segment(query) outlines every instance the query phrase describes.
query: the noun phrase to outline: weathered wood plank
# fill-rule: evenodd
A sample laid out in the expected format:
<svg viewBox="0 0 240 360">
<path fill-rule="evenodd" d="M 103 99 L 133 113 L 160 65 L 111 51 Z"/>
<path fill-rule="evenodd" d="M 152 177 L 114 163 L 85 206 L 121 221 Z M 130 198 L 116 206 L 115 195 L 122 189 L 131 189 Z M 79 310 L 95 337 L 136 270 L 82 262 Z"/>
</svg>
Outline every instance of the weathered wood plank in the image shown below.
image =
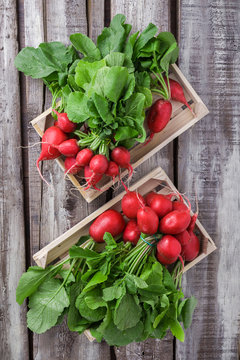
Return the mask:
<svg viewBox="0 0 240 360">
<path fill-rule="evenodd" d="M 239 247 L 239 204 L 238 200 L 240 191 L 239 181 L 240 171 L 238 166 L 240 159 L 239 147 L 240 139 L 239 123 L 240 105 L 240 86 L 237 80 L 240 69 L 239 40 L 240 31 L 239 24 L 240 2 L 232 0 L 228 1 L 218 0 L 211 1 L 183 0 L 181 4 L 180 31 L 180 55 L 179 66 L 208 106 L 211 114 L 200 122 L 191 130 L 180 136 L 179 141 L 179 189 L 188 193 L 193 201 L 195 189 L 197 189 L 201 217 L 200 220 L 213 238 L 219 250 L 211 255 L 195 268 L 187 273 L 183 284 L 188 293 L 193 293 L 199 300 L 191 328 L 186 333 L 186 339 L 184 345 L 177 342 L 176 353 L 176 359 L 210 360 L 229 360 L 238 358 L 239 324 L 240 304 L 239 300 L 240 286 L 238 275 L 240 271 L 238 245 Z"/>
<path fill-rule="evenodd" d="M 49 188 L 41 183 L 35 164 L 41 148 L 37 146 L 27 150 L 29 168 L 26 178 L 29 182 L 30 248 L 30 253 L 35 252 L 58 236 L 105 202 L 105 194 L 89 207 L 82 198 L 73 188 L 71 184 L 63 179 L 63 173 L 54 161 L 49 161 L 42 165 L 43 174 L 54 185 Z M 23 13 L 22 26 L 24 33 L 21 34 L 21 46 L 37 46 L 40 42 L 57 40 L 69 44 L 69 34 L 76 32 L 87 33 L 86 3 L 81 1 L 47 1 L 43 7 L 43 2 L 25 0 L 23 4 L 20 0 L 20 7 Z M 92 344 L 82 335 L 71 334 L 65 323 L 49 331 L 45 334 L 33 336 L 33 353 L 34 359 L 59 358 L 57 359 L 81 358 L 92 359 L 93 353 L 96 358 L 101 350 L 102 357 L 109 359 L 111 354 L 107 345 Z M 22 97 L 25 143 L 31 144 L 39 141 L 39 137 L 35 133 L 34 129 L 27 123 L 50 105 L 51 97 L 47 89 L 45 97 L 41 81 L 24 78 L 22 84 Z M 95 24 L 94 18 L 98 16 L 98 25 L 103 24 L 103 11 L 100 15 L 92 4 L 92 20 Z"/>
<path fill-rule="evenodd" d="M 16 301 L 15 294 L 18 281 L 22 273 L 25 269 L 25 242 L 23 196 L 22 171 L 21 131 L 20 112 L 19 83 L 18 73 L 14 65 L 14 59 L 18 52 L 17 33 L 17 23 L 16 2 L 12 0 L 8 0 L 0 5 L 0 21 L 1 25 L 0 42 L 0 109 L 1 113 L 0 128 L 0 136 L 2 143 L 0 152 L 1 162 L 0 189 L 0 237 L 1 241 L 0 264 L 0 347 L 1 359 L 8 360 L 14 359 L 19 360 L 29 358 L 28 349 L 28 340 L 25 316 L 26 311 L 25 307 L 20 308 Z"/>
<path fill-rule="evenodd" d="M 123 1 L 111 0 L 111 17 L 118 13 L 123 13 L 126 17 L 128 22 L 133 25 L 132 31 L 142 30 L 151 22 L 155 24 L 159 27 L 159 31 L 167 30 L 169 26 L 168 19 L 169 8 L 168 7 L 168 1 L 166 0 L 160 2 L 156 0 L 147 3 L 143 0 L 138 1 L 122 0 Z M 170 335 L 163 341 L 161 341 L 150 339 L 142 343 L 134 343 L 125 347 L 115 348 L 116 358 L 120 360 L 131 359 L 131 360 L 142 359 L 148 360 L 153 359 L 170 360 L 173 356 L 173 345 L 172 336 Z M 167 173 L 171 179 L 173 175 L 173 146 L 171 143 L 150 159 L 146 161 L 140 166 L 136 170 L 131 181 L 133 182 L 145 175 L 158 166 L 161 166 Z"/>
</svg>

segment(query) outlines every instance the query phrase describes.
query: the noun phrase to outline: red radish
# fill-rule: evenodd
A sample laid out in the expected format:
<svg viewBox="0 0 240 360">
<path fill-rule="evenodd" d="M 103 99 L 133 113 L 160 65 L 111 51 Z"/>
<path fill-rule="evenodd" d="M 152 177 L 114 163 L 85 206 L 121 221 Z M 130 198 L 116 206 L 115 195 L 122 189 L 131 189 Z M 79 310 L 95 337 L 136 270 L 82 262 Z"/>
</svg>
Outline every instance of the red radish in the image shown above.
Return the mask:
<svg viewBox="0 0 240 360">
<path fill-rule="evenodd" d="M 180 201 L 174 201 L 172 202 L 173 210 L 184 211 L 188 211 L 188 209 L 187 205 Z"/>
<path fill-rule="evenodd" d="M 134 191 L 129 191 L 126 186 L 125 189 L 127 192 L 123 197 L 121 202 L 122 210 L 125 216 L 126 216 L 130 219 L 134 219 L 137 218 L 137 214 L 138 210 L 145 206 L 145 201 L 143 197 L 138 193 Z"/>
<path fill-rule="evenodd" d="M 54 123 L 55 124 L 53 125 L 58 127 L 58 121 L 55 121 Z"/>
<path fill-rule="evenodd" d="M 98 154 L 98 155 L 93 156 L 91 160 L 90 161 L 89 166 L 93 173 L 98 174 L 103 174 L 107 171 L 108 167 L 108 161 L 105 155 Z"/>
<path fill-rule="evenodd" d="M 60 156 L 61 154 L 58 149 L 55 148 L 55 145 L 59 145 L 60 144 L 67 139 L 67 135 L 60 129 L 58 127 L 52 126 L 47 129 L 44 134 L 42 138 L 42 147 L 40 155 L 36 163 L 37 168 L 41 178 L 49 185 L 42 175 L 39 166 L 39 162 L 42 161 L 47 160 L 54 159 Z"/>
<path fill-rule="evenodd" d="M 118 165 L 122 168 L 127 168 L 129 172 L 129 177 L 133 176 L 132 175 L 133 169 L 130 163 L 130 155 L 129 151 L 125 148 L 121 146 L 113 149 L 111 153 L 111 159 Z"/>
<path fill-rule="evenodd" d="M 68 119 L 67 113 L 60 113 L 53 109 L 53 110 L 57 115 L 58 116 L 57 125 L 60 129 L 66 133 L 70 133 L 75 131 L 76 129 L 76 124 L 75 124 Z"/>
<path fill-rule="evenodd" d="M 191 232 L 194 230 L 195 225 L 198 215 L 198 213 L 196 213 L 192 216 L 190 224 L 188 227 L 188 231 Z"/>
<path fill-rule="evenodd" d="M 72 164 L 72 167 L 75 168 L 77 166 L 84 167 L 88 165 L 91 159 L 94 155 L 93 151 L 87 148 L 78 152 L 77 157 L 76 155 L 75 163 Z M 71 168 L 69 168 L 67 172 L 68 173 L 70 172 L 71 174 Z"/>
<path fill-rule="evenodd" d="M 90 188 L 91 186 L 96 190 L 101 191 L 100 189 L 95 186 L 102 178 L 103 175 L 101 174 L 97 174 L 93 173 L 89 166 L 85 166 L 84 169 L 84 175 L 86 182 L 87 180 L 88 186 L 83 190 L 86 190 Z"/>
<path fill-rule="evenodd" d="M 82 169 L 82 167 L 76 164 L 76 160 L 75 157 L 67 157 L 65 160 L 64 164 L 65 168 L 65 173 L 76 174 Z"/>
<path fill-rule="evenodd" d="M 190 239 L 188 243 L 187 244 L 182 246 L 182 250 L 181 254 L 183 258 L 187 261 L 191 261 L 195 259 L 197 256 L 199 252 L 200 248 L 200 242 L 197 236 L 192 232 L 190 232 Z"/>
<path fill-rule="evenodd" d="M 150 207 L 146 206 L 145 206 L 138 210 L 137 215 L 137 223 L 139 228 L 141 232 L 147 234 L 152 235 L 156 233 L 158 229 L 159 220 L 157 215 L 156 214 Z"/>
<path fill-rule="evenodd" d="M 138 241 L 140 237 L 141 232 L 138 227 L 136 220 L 130 220 L 127 224 L 123 233 L 123 238 L 124 242 L 130 242 L 134 244 L 135 245 L 137 245 Z"/>
<path fill-rule="evenodd" d="M 69 139 L 54 147 L 57 148 L 61 154 L 67 157 L 72 157 L 76 156 L 80 149 L 79 147 L 76 139 Z"/>
<path fill-rule="evenodd" d="M 176 81 L 172 79 L 169 78 L 170 91 L 171 95 L 171 99 L 172 99 L 181 103 L 185 105 L 193 112 L 192 108 L 189 105 L 185 97 L 182 86 Z M 165 79 L 166 84 L 167 84 L 167 80 Z"/>
<path fill-rule="evenodd" d="M 105 174 L 108 176 L 112 177 L 114 183 L 115 179 L 115 178 L 118 174 L 119 176 L 119 167 L 115 162 L 111 161 L 109 161 L 107 170 Z"/>
<path fill-rule="evenodd" d="M 94 155 L 93 151 L 90 149 L 86 148 L 80 151 L 79 151 L 76 157 L 76 163 L 81 166 L 84 167 L 88 165 L 89 165 L 90 161 Z"/>
<path fill-rule="evenodd" d="M 146 146 L 152 139 L 155 133 L 158 133 L 162 131 L 168 123 L 171 117 L 172 111 L 172 105 L 169 101 L 161 99 L 159 99 L 152 105 L 147 115 L 147 121 L 148 127 L 151 133 L 150 134 L 149 138 L 145 143 Z"/>
<path fill-rule="evenodd" d="M 145 197 L 145 200 L 149 207 L 151 205 L 151 201 L 152 201 L 154 197 L 157 193 L 153 192 L 148 193 Z"/>
<path fill-rule="evenodd" d="M 160 221 L 159 230 L 161 233 L 175 235 L 173 234 L 178 234 L 186 230 L 189 225 L 191 220 L 190 211 L 185 211 L 173 210 L 173 211 L 164 216 Z"/>
<path fill-rule="evenodd" d="M 184 231 L 180 233 L 175 235 L 176 239 L 179 241 L 182 246 L 187 244 L 190 240 L 190 235 L 188 231 L 189 230 L 184 230 Z"/>
<path fill-rule="evenodd" d="M 172 202 L 165 196 L 161 194 L 157 194 L 157 193 L 150 197 L 148 197 L 148 202 L 147 203 L 151 208 L 160 218 L 165 216 L 167 214 L 172 211 Z"/>
<path fill-rule="evenodd" d="M 174 237 L 170 235 L 166 235 L 162 237 L 162 239 L 158 242 L 157 247 L 157 252 L 156 254 L 159 261 L 161 263 L 164 265 L 168 265 L 172 264 L 179 258 L 183 265 L 183 263 L 180 253 L 181 255 L 181 245 L 178 240 Z"/>
<path fill-rule="evenodd" d="M 106 211 L 96 218 L 94 222 L 91 225 L 89 229 L 89 233 L 92 238 L 97 242 L 104 242 L 103 239 L 105 232 L 109 232 L 114 237 L 121 234 L 123 231 L 125 227 L 125 222 L 122 215 L 117 211 L 112 209 Z"/>
</svg>

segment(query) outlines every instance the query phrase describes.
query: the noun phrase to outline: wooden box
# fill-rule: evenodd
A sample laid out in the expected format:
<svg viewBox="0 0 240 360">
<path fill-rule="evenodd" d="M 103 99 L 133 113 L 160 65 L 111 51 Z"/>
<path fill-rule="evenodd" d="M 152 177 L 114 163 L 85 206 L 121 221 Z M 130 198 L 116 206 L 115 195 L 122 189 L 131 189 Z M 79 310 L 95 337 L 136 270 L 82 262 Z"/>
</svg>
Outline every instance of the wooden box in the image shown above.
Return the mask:
<svg viewBox="0 0 240 360">
<path fill-rule="evenodd" d="M 176 101 L 172 101 L 173 109 L 172 116 L 170 121 L 163 131 L 155 135 L 152 141 L 145 146 L 141 144 L 137 144 L 130 150 L 131 158 L 131 163 L 134 169 L 135 168 L 165 146 L 170 142 L 189 128 L 206 115 L 208 114 L 208 110 L 200 98 L 191 86 L 180 70 L 176 65 L 172 65 L 171 68 L 170 77 L 178 81 L 182 85 L 187 100 L 194 111 L 195 115 L 184 105 Z M 31 123 L 39 135 L 42 136 L 46 128 L 50 126 L 53 122 L 51 115 L 52 108 L 50 108 L 34 119 Z M 80 180 L 84 174 L 80 173 L 80 176 L 68 175 L 69 178 L 80 192 L 87 202 L 91 202 L 101 194 L 102 192 L 92 189 L 84 190 L 83 185 L 80 184 Z M 112 181 L 108 176 L 103 176 L 103 179 L 98 184 L 102 191 L 106 191 L 112 185 Z M 64 169 L 64 160 L 60 158 L 56 160 L 60 166 Z M 123 177 L 128 171 L 124 171 L 122 175 Z"/>
<path fill-rule="evenodd" d="M 44 268 L 49 264 L 67 255 L 69 249 L 72 245 L 76 244 L 81 236 L 88 234 L 88 229 L 95 218 L 105 211 L 110 208 L 121 211 L 121 200 L 125 192 L 123 192 L 114 198 L 77 224 L 39 251 L 33 255 L 33 258 L 38 265 Z M 130 190 L 136 190 L 143 196 L 152 191 L 156 191 L 159 193 L 165 194 L 171 191 L 176 192 L 177 190 L 165 172 L 159 167 L 154 170 L 130 187 Z M 213 241 L 200 222 L 197 220 L 196 225 L 197 233 L 201 242 L 201 247 L 199 256 L 185 266 L 184 271 L 186 271 L 196 264 L 216 249 L 216 247 Z"/>
<path fill-rule="evenodd" d="M 71 246 L 77 243 L 80 237 L 88 234 L 88 230 L 93 220 L 103 212 L 110 208 L 120 211 L 121 209 L 121 200 L 124 194 L 124 192 L 114 198 L 80 222 L 67 231 L 42 249 L 33 255 L 33 258 L 38 265 L 44 268 L 49 264 L 68 256 L 68 251 Z M 171 191 L 176 192 L 177 190 L 165 172 L 159 167 L 157 168 L 130 187 L 130 190 L 138 190 L 140 194 L 144 196 L 151 191 L 156 191 L 163 194 Z M 185 272 L 198 263 L 216 249 L 216 247 L 213 241 L 201 223 L 197 220 L 195 229 L 201 242 L 200 253 L 194 260 L 185 265 L 184 272 Z M 90 342 L 95 340 L 88 329 L 84 332 Z"/>
</svg>

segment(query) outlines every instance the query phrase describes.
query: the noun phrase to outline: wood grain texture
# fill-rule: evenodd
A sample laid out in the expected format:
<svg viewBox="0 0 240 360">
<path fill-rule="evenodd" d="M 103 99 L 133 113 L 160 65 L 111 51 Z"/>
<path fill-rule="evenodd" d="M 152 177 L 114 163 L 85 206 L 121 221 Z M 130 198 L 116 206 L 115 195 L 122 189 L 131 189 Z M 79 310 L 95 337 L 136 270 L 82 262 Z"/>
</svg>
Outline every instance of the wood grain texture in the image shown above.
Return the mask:
<svg viewBox="0 0 240 360">
<path fill-rule="evenodd" d="M 240 67 L 239 39 L 240 31 L 239 24 L 240 2 L 232 0 L 228 1 L 220 0 L 209 1 L 183 0 L 181 4 L 180 31 L 180 53 L 179 66 L 203 99 L 210 110 L 210 115 L 203 119 L 191 130 L 180 136 L 179 141 L 179 189 L 188 193 L 193 201 L 196 186 L 199 201 L 200 215 L 200 220 L 215 241 L 219 251 L 217 251 L 187 273 L 183 285 L 187 290 L 187 294 L 193 293 L 199 300 L 191 328 L 186 333 L 186 339 L 184 344 L 177 343 L 176 352 L 176 359 L 207 360 L 235 360 L 239 358 L 238 348 L 239 338 L 240 303 L 239 299 L 240 283 L 236 274 L 240 273 L 239 256 L 239 200 L 240 191 L 239 180 L 240 172 L 239 168 L 240 154 L 239 150 L 240 138 L 239 124 L 240 114 L 240 88 L 238 78 Z"/>
<path fill-rule="evenodd" d="M 169 5 L 168 0 L 158 1 L 159 0 L 154 0 L 150 2 L 145 0 L 111 0 L 111 17 L 120 12 L 126 16 L 126 22 L 133 25 L 132 32 L 134 32 L 138 30 L 142 30 L 151 22 L 157 25 L 160 31 L 164 31 L 168 30 L 169 26 Z M 136 171 L 131 182 L 135 182 L 140 177 L 145 175 L 157 166 L 161 166 L 167 173 L 172 180 L 173 174 L 173 144 L 170 144 L 142 164 Z"/>
<path fill-rule="evenodd" d="M 53 184 L 50 188 L 41 182 L 35 167 L 36 160 L 39 155 L 39 146 L 34 153 L 29 148 L 29 193 L 31 221 L 30 226 L 30 232 L 31 252 L 41 248 L 85 217 L 106 201 L 104 195 L 89 207 L 69 182 L 64 180 L 62 171 L 54 161 L 45 162 L 42 166 L 42 171 L 45 178 Z M 86 3 L 82 1 L 63 1 L 30 2 L 24 1 L 24 25 L 26 42 L 33 42 L 30 44 L 36 46 L 42 41 L 60 41 L 69 45 L 69 34 L 76 32 L 87 33 Z M 33 356 L 36 360 L 77 358 L 92 359 L 93 354 L 97 356 L 101 349 L 102 356 L 107 359 L 111 356 L 108 346 L 96 344 L 92 346 L 84 335 L 70 333 L 65 322 L 63 324 L 41 335 L 33 335 Z M 43 111 L 41 107 L 47 108 L 52 103 L 50 94 L 47 89 L 44 97 L 42 83 L 35 80 L 28 79 L 25 98 L 26 109 L 25 123 Z M 40 140 L 33 140 L 29 137 L 30 142 L 35 142 Z M 35 23 L 36 18 L 40 20 Z"/>
<path fill-rule="evenodd" d="M 0 127 L 0 137 L 2 141 L 0 151 L 1 164 L 0 183 L 0 246 L 0 348 L 1 358 L 5 360 L 17 359 L 15 360 L 29 359 L 27 330 L 25 317 L 26 311 L 25 304 L 22 308 L 16 303 L 15 296 L 15 292 L 19 278 L 25 269 L 25 241 L 24 218 L 22 173 L 21 129 L 20 116 L 19 81 L 18 73 L 14 65 L 14 59 L 18 52 L 17 33 L 18 35 L 17 26 L 16 1 L 8 0 L 0 5 L 0 21 L 1 25 L 0 42 L 0 107 L 1 114 Z"/>
<path fill-rule="evenodd" d="M 122 13 L 127 17 L 126 22 L 133 25 L 132 31 L 142 30 L 151 22 L 157 25 L 160 31 L 168 30 L 169 25 L 168 21 L 169 5 L 167 0 L 159 1 L 155 0 L 148 2 L 144 0 L 136 0 L 132 1 L 128 0 L 111 0 L 111 17 L 118 13 Z M 166 360 L 171 360 L 173 356 L 173 339 L 170 334 L 164 341 L 158 341 L 150 339 L 142 343 L 137 344 L 133 343 L 125 347 L 115 348 L 116 359 L 120 360 L 145 359 L 143 360 L 157 359 Z M 171 179 L 173 175 L 173 145 L 170 144 L 146 161 L 135 170 L 133 177 L 131 181 L 133 183 L 156 167 L 161 166 L 167 173 Z M 118 188 L 114 193 L 121 191 Z"/>
</svg>

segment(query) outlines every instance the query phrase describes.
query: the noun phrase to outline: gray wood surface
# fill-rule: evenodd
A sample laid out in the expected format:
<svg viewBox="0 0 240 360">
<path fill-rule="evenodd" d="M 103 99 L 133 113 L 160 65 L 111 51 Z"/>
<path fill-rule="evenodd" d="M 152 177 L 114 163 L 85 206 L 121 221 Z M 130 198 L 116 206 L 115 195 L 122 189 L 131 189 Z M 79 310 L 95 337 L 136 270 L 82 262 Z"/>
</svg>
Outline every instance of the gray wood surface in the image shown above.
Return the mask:
<svg viewBox="0 0 240 360">
<path fill-rule="evenodd" d="M 193 293 L 198 299 L 198 304 L 191 327 L 186 333 L 186 340 L 184 344 L 177 342 L 176 359 L 233 360 L 239 359 L 238 349 L 239 345 L 240 287 L 239 275 L 240 271 L 239 254 L 239 213 L 240 209 L 239 200 L 240 189 L 239 182 L 240 170 L 239 166 L 240 160 L 239 142 L 240 138 L 239 124 L 240 108 L 240 86 L 237 80 L 240 69 L 240 59 L 239 44 L 240 28 L 239 23 L 240 1 L 211 1 L 183 0 L 181 4 L 179 24 L 180 50 L 179 66 L 210 110 L 210 114 L 202 120 L 193 128 L 180 136 L 179 141 L 178 161 L 179 189 L 188 193 L 193 201 L 196 188 L 199 201 L 200 219 L 217 244 L 218 250 L 187 273 L 183 285 L 189 294 Z"/>
<path fill-rule="evenodd" d="M 0 358 L 4 360 L 55 360 L 59 359 L 86 360 L 98 359 L 103 360 L 181 360 L 238 360 L 240 300 L 238 227 L 239 219 L 239 140 L 240 88 L 238 78 L 240 67 L 239 39 L 240 31 L 240 4 L 238 0 L 201 0 L 166 0 L 149 2 L 144 0 L 17 0 L 2 1 L 0 8 L 0 108 L 2 112 L 0 137 L 3 141 L 0 152 L 2 168 L 0 179 L 1 200 L 0 205 L 1 232 L 0 319 Z M 151 340 L 118 348 L 111 348 L 104 343 L 90 343 L 85 336 L 69 332 L 65 323 L 41 335 L 32 335 L 26 328 L 26 306 L 19 307 L 15 301 L 15 290 L 20 275 L 32 261 L 31 255 L 99 207 L 119 192 L 118 188 L 103 194 L 90 205 L 85 202 L 71 184 L 63 179 L 63 174 L 55 162 L 47 161 L 41 166 L 44 177 L 53 184 L 50 188 L 41 182 L 35 164 L 40 151 L 40 144 L 20 150 L 19 145 L 28 146 L 39 142 L 39 138 L 28 122 L 50 106 L 51 98 L 41 81 L 19 76 L 12 61 L 20 48 L 27 46 L 37 46 L 40 42 L 58 40 L 67 44 L 69 35 L 75 32 L 87 33 L 95 40 L 104 25 L 109 23 L 111 17 L 118 12 L 125 14 L 129 22 L 133 24 L 133 30 L 142 29 L 151 21 L 162 30 L 172 29 L 178 33 L 180 50 L 179 67 L 210 109 L 210 114 L 177 140 L 136 169 L 132 182 L 143 176 L 160 164 L 182 192 L 186 192 L 194 203 L 196 188 L 199 203 L 200 219 L 217 244 L 218 250 L 186 274 L 183 284 L 186 295 L 194 294 L 199 300 L 191 328 L 187 330 L 184 344 L 175 341 L 170 334 L 163 341 Z"/>
<path fill-rule="evenodd" d="M 13 359 L 20 360 L 29 358 L 27 329 L 26 328 L 26 306 L 20 308 L 15 299 L 15 291 L 20 275 L 25 269 L 25 241 L 24 218 L 24 206 L 22 178 L 23 174 L 21 152 L 21 134 L 19 84 L 19 78 L 18 73 L 14 66 L 14 59 L 18 51 L 17 34 L 17 15 L 14 1 L 6 1 L 5 5 L 1 4 L 0 9 L 0 22 L 1 26 L 0 41 L 0 108 L 1 116 L 0 137 L 2 141 L 0 152 L 1 160 L 0 183 L 0 236 L 1 242 L 0 253 L 0 357 L 8 360 Z"/>
</svg>

